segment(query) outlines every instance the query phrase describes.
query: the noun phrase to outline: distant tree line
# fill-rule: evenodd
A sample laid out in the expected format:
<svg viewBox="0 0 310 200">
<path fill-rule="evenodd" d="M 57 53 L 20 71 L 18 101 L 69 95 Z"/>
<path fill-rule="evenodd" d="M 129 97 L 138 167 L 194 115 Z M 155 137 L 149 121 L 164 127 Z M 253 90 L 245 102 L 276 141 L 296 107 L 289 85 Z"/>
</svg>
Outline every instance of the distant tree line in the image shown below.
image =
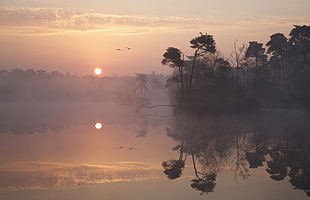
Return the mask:
<svg viewBox="0 0 310 200">
<path fill-rule="evenodd" d="M 310 109 L 310 26 L 305 25 L 301 26 L 295 25 L 291 31 L 288 39 L 283 33 L 276 33 L 270 36 L 270 40 L 264 45 L 256 41 L 251 41 L 248 46 L 244 45 L 238 46 L 237 42 L 234 43 L 234 48 L 230 59 L 224 58 L 216 49 L 215 41 L 212 35 L 202 33 L 190 41 L 191 47 L 195 50 L 193 56 L 185 56 L 181 50 L 170 46 L 163 55 L 162 64 L 175 69 L 172 77 L 167 81 L 167 85 L 170 89 L 171 93 L 171 98 L 174 104 L 178 105 L 176 111 L 199 114 L 214 113 L 233 113 L 255 111 L 260 109 L 287 108 L 301 106 Z"/>
<path fill-rule="evenodd" d="M 89 101 L 113 101 L 117 103 L 128 105 L 134 105 L 143 102 L 147 102 L 155 96 L 161 99 L 165 90 L 164 84 L 166 80 L 165 76 L 153 72 L 152 74 L 136 74 L 135 76 L 117 77 L 105 77 L 83 76 L 72 75 L 68 73 L 64 74 L 57 71 L 50 72 L 43 70 L 39 70 L 29 69 L 25 70 L 19 69 L 15 69 L 11 71 L 5 70 L 0 70 L 0 102 L 15 102 L 56 101 L 60 102 Z"/>
<path fill-rule="evenodd" d="M 5 102 L 9 101 L 11 102 L 44 101 L 78 101 L 89 98 L 95 100 L 103 96 L 108 97 L 110 92 L 102 88 L 101 83 L 93 77 L 80 77 L 75 75 L 65 74 L 56 71 L 48 72 L 44 70 L 37 70 L 29 69 L 25 70 L 19 69 L 15 69 L 11 71 L 3 70 L 0 71 L 0 101 Z"/>
</svg>

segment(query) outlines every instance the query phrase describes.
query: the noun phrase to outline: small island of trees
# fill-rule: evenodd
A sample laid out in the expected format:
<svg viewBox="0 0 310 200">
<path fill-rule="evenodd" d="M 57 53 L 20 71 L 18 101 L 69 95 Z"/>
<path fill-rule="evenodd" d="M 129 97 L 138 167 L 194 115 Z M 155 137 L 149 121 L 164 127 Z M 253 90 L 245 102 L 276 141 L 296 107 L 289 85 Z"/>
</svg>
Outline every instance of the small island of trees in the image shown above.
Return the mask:
<svg viewBox="0 0 310 200">
<path fill-rule="evenodd" d="M 295 25 L 291 31 L 288 39 L 283 33 L 276 33 L 270 36 L 270 40 L 265 45 L 256 41 L 250 41 L 248 46 L 244 45 L 240 46 L 235 42 L 233 51 L 230 59 L 224 58 L 216 49 L 216 44 L 213 36 L 206 33 L 202 33 L 190 41 L 190 47 L 195 50 L 193 56 L 184 56 L 183 52 L 179 49 L 174 47 L 168 47 L 163 56 L 162 64 L 175 69 L 173 75 L 167 82 L 167 87 L 169 88 L 172 102 L 176 107 L 175 111 L 188 114 L 202 115 L 216 113 L 238 113 L 258 111 L 264 109 L 274 109 L 301 108 L 310 109 L 310 26 L 305 25 L 301 26 Z"/>
</svg>

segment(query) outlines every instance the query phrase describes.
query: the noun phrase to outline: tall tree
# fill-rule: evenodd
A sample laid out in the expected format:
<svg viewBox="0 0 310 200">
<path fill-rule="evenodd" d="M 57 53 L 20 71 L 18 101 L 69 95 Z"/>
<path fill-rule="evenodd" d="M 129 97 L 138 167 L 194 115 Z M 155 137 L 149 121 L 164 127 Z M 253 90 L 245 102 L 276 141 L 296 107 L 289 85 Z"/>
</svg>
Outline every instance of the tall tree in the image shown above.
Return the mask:
<svg viewBox="0 0 310 200">
<path fill-rule="evenodd" d="M 231 52 L 231 56 L 233 64 L 237 70 L 236 79 L 236 83 L 235 83 L 238 88 L 239 85 L 239 71 L 242 63 L 245 59 L 245 55 L 246 45 L 244 44 L 241 46 L 237 47 L 237 41 L 235 41 L 234 44 L 234 48 L 232 54 Z"/>
<path fill-rule="evenodd" d="M 147 88 L 148 76 L 145 74 L 136 74 L 135 83 L 136 81 L 135 94 L 139 94 L 143 96 L 144 96 L 146 92 L 149 89 Z"/>
<path fill-rule="evenodd" d="M 246 52 L 245 57 L 247 60 L 248 61 L 252 61 L 254 58 L 254 67 L 252 63 L 250 63 L 250 64 L 254 73 L 253 89 L 254 95 L 258 95 L 257 92 L 261 91 L 261 90 L 268 79 L 266 79 L 266 77 L 267 73 L 261 73 L 264 72 L 264 71 L 262 67 L 266 66 L 267 58 L 267 56 L 265 54 L 265 48 L 263 48 L 263 44 L 256 41 L 251 41 L 253 42 L 249 42 L 249 45 Z"/>
<path fill-rule="evenodd" d="M 255 60 L 255 67 L 257 68 L 259 66 L 263 66 L 266 61 L 267 61 L 267 56 L 263 53 L 265 53 L 265 48 L 263 48 L 263 44 L 256 41 L 251 41 L 253 42 L 249 42 L 249 46 L 246 52 L 245 57 L 246 58 L 254 58 Z"/>
<path fill-rule="evenodd" d="M 172 68 L 178 68 L 181 81 L 182 92 L 183 91 L 184 93 L 184 80 L 183 76 L 184 58 L 184 54 L 178 49 L 173 47 L 169 47 L 163 55 L 164 58 L 163 59 L 161 62 L 163 65 L 167 65 Z"/>
<path fill-rule="evenodd" d="M 299 26 L 295 25 L 295 27 L 290 33 L 290 37 L 289 41 L 292 47 L 292 51 L 295 55 L 299 55 L 298 54 L 304 57 L 305 58 L 310 55 L 310 26 L 302 25 L 304 26 Z"/>
<path fill-rule="evenodd" d="M 310 26 L 302 25 L 304 26 L 299 26 L 295 25 L 295 27 L 290 33 L 289 43 L 291 48 L 290 49 L 290 62 L 294 65 L 294 69 L 292 71 L 292 77 L 290 77 L 292 83 L 292 87 L 290 91 L 290 94 L 297 98 L 300 102 L 310 108 L 309 102 L 310 96 L 310 90 L 309 86 L 310 82 Z"/>
<path fill-rule="evenodd" d="M 267 52 L 268 54 L 272 54 L 273 57 L 276 57 L 280 59 L 283 58 L 285 58 L 289 47 L 288 45 L 288 41 L 286 37 L 281 33 L 276 33 L 270 36 L 270 41 L 268 41 L 266 45 L 268 48 Z"/>
<path fill-rule="evenodd" d="M 287 54 L 289 47 L 288 39 L 281 33 L 276 33 L 270 36 L 270 41 L 268 41 L 266 45 L 268 48 L 267 53 L 273 55 L 270 59 L 270 63 L 273 67 L 278 66 L 280 69 L 280 73 L 279 73 L 282 78 L 281 85 L 283 92 L 287 92 L 287 74 L 288 74 L 286 66 L 286 60 L 288 59 Z M 273 77 L 276 77 L 276 74 L 273 74 Z M 274 70 L 276 70 L 277 71 L 275 67 Z"/>
<path fill-rule="evenodd" d="M 216 53 L 215 42 L 212 35 L 211 35 L 200 33 L 200 36 L 194 38 L 190 41 L 191 47 L 191 48 L 196 49 L 194 55 L 191 71 L 189 83 L 189 90 L 191 90 L 192 86 L 193 76 L 195 65 L 196 60 L 198 56 L 201 56 L 206 53 L 210 52 L 211 53 Z"/>
</svg>

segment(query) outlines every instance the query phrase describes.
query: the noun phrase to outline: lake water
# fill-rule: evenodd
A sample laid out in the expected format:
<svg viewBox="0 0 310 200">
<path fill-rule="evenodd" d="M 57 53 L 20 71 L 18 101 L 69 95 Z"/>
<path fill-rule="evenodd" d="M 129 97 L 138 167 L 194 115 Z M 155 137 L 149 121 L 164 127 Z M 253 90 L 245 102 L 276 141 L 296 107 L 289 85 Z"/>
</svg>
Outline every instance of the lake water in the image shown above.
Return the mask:
<svg viewBox="0 0 310 200">
<path fill-rule="evenodd" d="M 126 200 L 141 199 L 145 200 L 172 199 L 180 200 L 195 199 L 212 199 L 216 200 L 233 199 L 272 200 L 279 199 L 309 200 L 310 190 L 310 131 L 308 117 L 299 111 L 286 112 L 280 111 L 265 114 L 237 116 L 216 116 L 205 118 L 199 118 L 180 116 L 172 116 L 169 108 L 145 108 L 137 111 L 134 107 L 116 107 L 112 104 L 102 105 L 98 103 L 68 104 L 39 103 L 34 105 L 25 103 L 1 105 L 0 122 L 0 200 L 18 199 L 25 200 L 99 199 Z M 94 128 L 97 122 L 103 123 L 101 129 Z"/>
</svg>

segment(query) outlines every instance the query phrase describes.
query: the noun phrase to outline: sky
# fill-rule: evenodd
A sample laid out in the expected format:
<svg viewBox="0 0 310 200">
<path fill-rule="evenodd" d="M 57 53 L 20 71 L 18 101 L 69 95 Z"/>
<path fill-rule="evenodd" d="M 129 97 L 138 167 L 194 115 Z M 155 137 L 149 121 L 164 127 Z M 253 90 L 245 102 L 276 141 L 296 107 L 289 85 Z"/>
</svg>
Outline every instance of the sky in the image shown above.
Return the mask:
<svg viewBox="0 0 310 200">
<path fill-rule="evenodd" d="M 233 49 L 233 44 L 237 40 L 239 45 L 246 44 L 251 41 L 267 42 L 272 34 L 279 32 L 283 33 L 287 36 L 294 25 L 310 25 L 310 0 L 304 0 L 254 0 L 217 1 L 203 0 L 169 0 L 144 1 L 138 0 L 89 0 L 85 1 L 79 0 L 0 0 L 0 69 L 11 70 L 17 68 L 26 69 L 30 68 L 51 71 L 56 70 L 65 73 L 84 75 L 92 74 L 94 68 L 101 67 L 105 76 L 121 75 L 133 75 L 137 73 L 149 73 L 154 72 L 166 74 L 171 73 L 171 69 L 161 65 L 162 56 L 166 49 L 171 46 L 181 49 L 186 55 L 190 56 L 194 53 L 188 42 L 202 32 L 213 35 L 216 42 L 216 49 L 228 59 Z M 130 51 L 125 47 L 131 47 Z"/>
</svg>

